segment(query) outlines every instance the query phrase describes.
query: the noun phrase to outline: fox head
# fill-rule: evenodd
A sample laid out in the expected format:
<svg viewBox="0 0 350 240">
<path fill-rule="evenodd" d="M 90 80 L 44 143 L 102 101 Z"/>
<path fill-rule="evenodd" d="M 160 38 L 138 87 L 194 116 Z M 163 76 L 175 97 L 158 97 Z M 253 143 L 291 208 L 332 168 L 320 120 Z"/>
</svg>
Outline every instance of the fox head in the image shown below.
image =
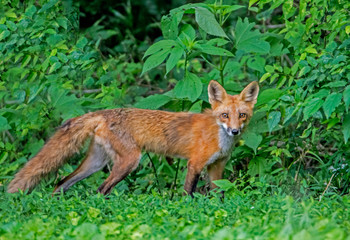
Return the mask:
<svg viewBox="0 0 350 240">
<path fill-rule="evenodd" d="M 209 102 L 210 102 L 213 112 L 217 122 L 226 132 L 229 136 L 238 135 L 242 132 L 243 128 L 247 125 L 253 113 L 253 109 L 256 102 L 259 90 L 258 82 L 252 82 L 246 87 L 243 90 L 239 95 L 229 95 L 221 85 L 217 81 L 212 80 L 209 84 L 208 89 Z"/>
</svg>

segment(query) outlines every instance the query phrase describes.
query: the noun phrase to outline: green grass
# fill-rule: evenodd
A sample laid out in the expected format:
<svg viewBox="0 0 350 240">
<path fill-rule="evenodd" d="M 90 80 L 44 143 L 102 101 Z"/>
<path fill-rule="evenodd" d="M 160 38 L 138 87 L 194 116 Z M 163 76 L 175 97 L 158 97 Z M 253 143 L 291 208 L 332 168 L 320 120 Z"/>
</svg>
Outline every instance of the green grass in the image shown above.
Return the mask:
<svg viewBox="0 0 350 240">
<path fill-rule="evenodd" d="M 311 198 L 299 199 L 280 193 L 266 193 L 258 189 L 243 192 L 238 190 L 230 191 L 222 201 L 215 193 L 208 196 L 196 194 L 195 198 L 177 196 L 171 201 L 166 192 L 163 197 L 155 191 L 149 194 L 119 193 L 116 189 L 107 199 L 103 196 L 95 193 L 94 187 L 88 188 L 83 184 L 58 197 L 51 197 L 51 189 L 41 187 L 29 194 L 12 194 L 2 193 L 0 201 L 0 218 L 2 223 L 0 227 L 0 239 L 216 239 L 350 239 L 350 196 L 326 196 L 319 202 Z"/>
</svg>

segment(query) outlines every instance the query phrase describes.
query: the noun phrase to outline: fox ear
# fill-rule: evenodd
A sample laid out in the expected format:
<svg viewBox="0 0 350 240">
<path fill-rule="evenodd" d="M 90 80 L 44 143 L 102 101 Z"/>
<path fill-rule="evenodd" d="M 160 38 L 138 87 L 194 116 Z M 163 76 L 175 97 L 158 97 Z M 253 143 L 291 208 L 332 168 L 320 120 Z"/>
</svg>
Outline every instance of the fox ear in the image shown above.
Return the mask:
<svg viewBox="0 0 350 240">
<path fill-rule="evenodd" d="M 227 96 L 227 94 L 225 90 L 217 81 L 211 80 L 208 87 L 208 93 L 209 101 L 211 105 L 218 102 L 221 103 L 222 103 Z"/>
<path fill-rule="evenodd" d="M 246 102 L 253 102 L 255 104 L 257 100 L 257 98 L 259 91 L 259 86 L 257 82 L 255 81 L 253 81 L 245 88 L 243 90 L 240 94 L 241 99 Z"/>
</svg>

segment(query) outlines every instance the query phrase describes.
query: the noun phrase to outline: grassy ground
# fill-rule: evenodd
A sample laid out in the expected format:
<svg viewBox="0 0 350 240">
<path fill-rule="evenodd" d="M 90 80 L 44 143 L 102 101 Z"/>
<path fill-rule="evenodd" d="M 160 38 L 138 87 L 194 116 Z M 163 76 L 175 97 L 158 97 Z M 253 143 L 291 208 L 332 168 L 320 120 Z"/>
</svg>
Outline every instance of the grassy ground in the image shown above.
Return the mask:
<svg viewBox="0 0 350 240">
<path fill-rule="evenodd" d="M 65 194 L 59 197 L 51 197 L 50 193 L 52 189 L 40 187 L 29 195 L 1 193 L 0 200 L 0 239 L 169 239 L 314 239 L 350 239 L 350 196 L 341 197 L 334 195 L 330 198 L 325 196 L 320 203 L 312 198 L 296 199 L 281 193 L 264 193 L 258 190 L 253 190 L 244 192 L 234 191 L 226 195 L 223 201 L 216 195 L 205 196 L 197 194 L 194 199 L 177 196 L 171 201 L 167 195 L 162 196 L 155 192 L 149 194 L 119 193 L 115 190 L 108 199 L 94 192 L 93 188 L 88 188 L 82 184 L 74 187 Z"/>
</svg>

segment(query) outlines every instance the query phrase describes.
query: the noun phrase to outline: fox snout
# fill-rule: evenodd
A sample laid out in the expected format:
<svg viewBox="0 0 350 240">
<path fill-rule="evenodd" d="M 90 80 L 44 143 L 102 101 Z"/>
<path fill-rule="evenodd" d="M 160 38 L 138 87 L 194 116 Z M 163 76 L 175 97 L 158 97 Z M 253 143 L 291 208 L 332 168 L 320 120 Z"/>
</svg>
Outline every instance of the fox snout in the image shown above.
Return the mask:
<svg viewBox="0 0 350 240">
<path fill-rule="evenodd" d="M 233 135 L 239 135 L 240 133 L 240 129 L 232 129 L 233 130 L 230 129 L 228 130 L 231 130 L 231 132 Z"/>
<path fill-rule="evenodd" d="M 225 129 L 228 135 L 230 136 L 239 135 L 241 133 L 241 129 L 239 128 L 237 129 L 235 128 L 228 127 Z"/>
</svg>

